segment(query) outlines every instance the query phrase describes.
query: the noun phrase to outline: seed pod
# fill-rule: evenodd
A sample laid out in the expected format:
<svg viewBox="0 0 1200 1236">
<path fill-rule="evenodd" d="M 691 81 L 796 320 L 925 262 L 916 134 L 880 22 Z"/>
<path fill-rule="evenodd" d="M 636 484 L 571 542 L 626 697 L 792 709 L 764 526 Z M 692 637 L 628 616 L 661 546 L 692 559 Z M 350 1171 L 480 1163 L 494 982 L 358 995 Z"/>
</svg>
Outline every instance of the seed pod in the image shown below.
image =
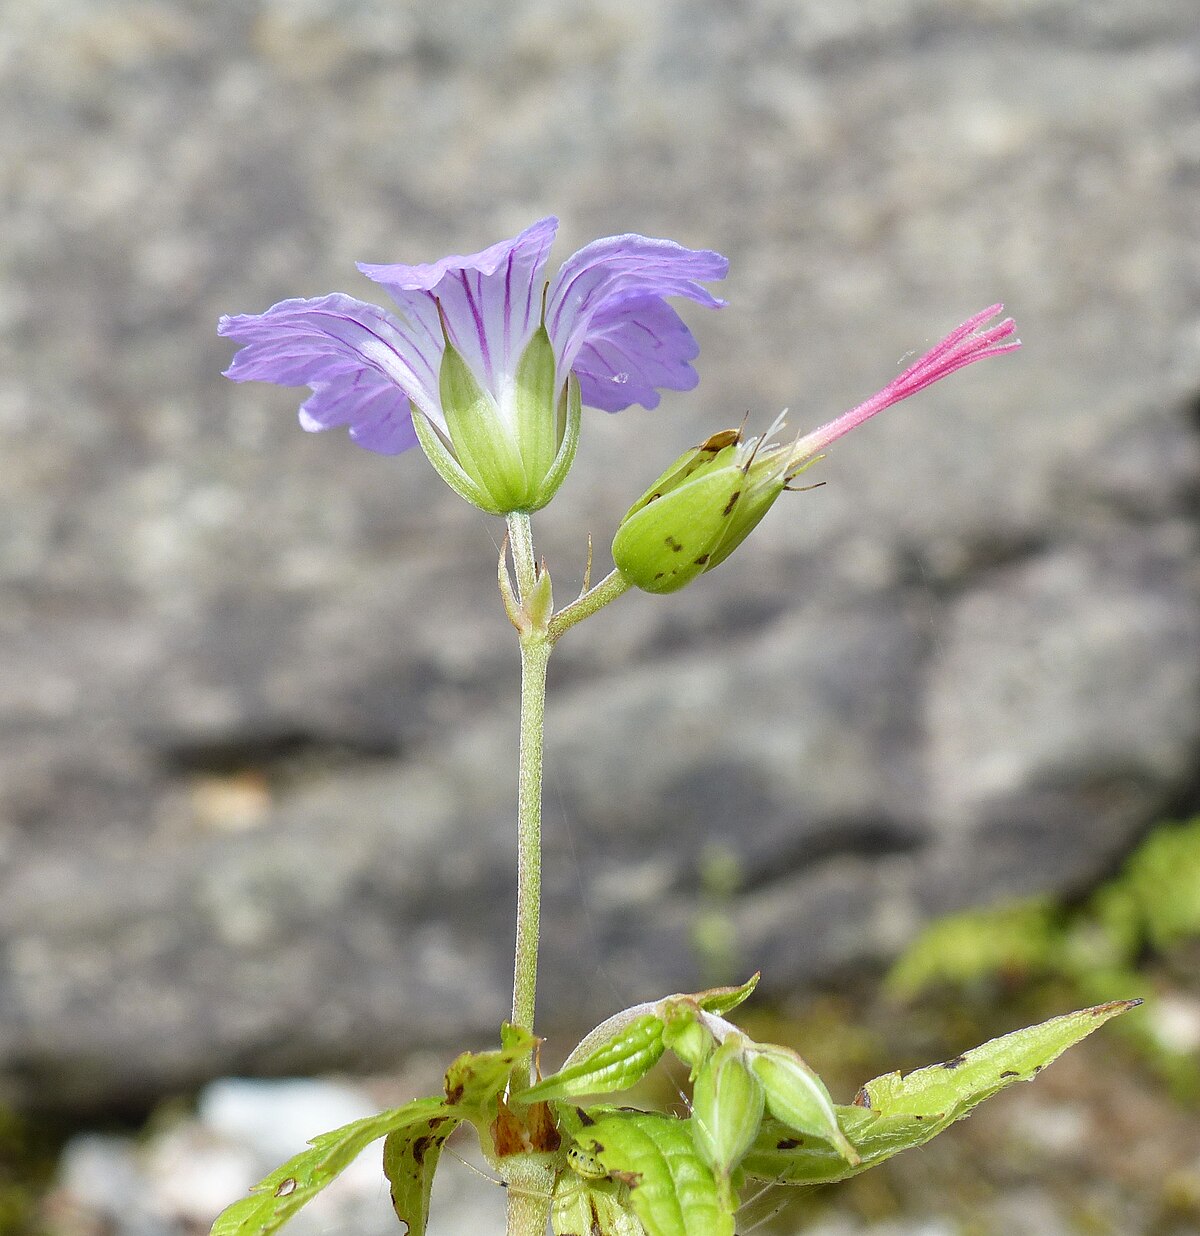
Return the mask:
<svg viewBox="0 0 1200 1236">
<path fill-rule="evenodd" d="M 752 1044 L 751 1067 L 763 1087 L 766 1106 L 773 1116 L 796 1131 L 813 1135 L 829 1142 L 848 1163 L 857 1164 L 861 1159 L 840 1128 L 832 1100 L 823 1082 L 798 1054 L 784 1047 L 766 1044 Z"/>
<path fill-rule="evenodd" d="M 666 594 L 680 589 L 704 571 L 742 495 L 746 475 L 738 461 L 739 431 L 725 430 L 680 457 L 630 509 L 619 526 L 612 547 L 614 562 L 625 577 L 644 591 Z"/>
<path fill-rule="evenodd" d="M 727 1206 L 735 1205 L 730 1178 L 752 1145 L 761 1125 L 764 1106 L 763 1088 L 748 1066 L 745 1047 L 750 1042 L 743 1035 L 737 1034 L 728 1036 L 700 1069 L 693 1090 L 692 1126 L 695 1145 L 713 1171 Z"/>
</svg>

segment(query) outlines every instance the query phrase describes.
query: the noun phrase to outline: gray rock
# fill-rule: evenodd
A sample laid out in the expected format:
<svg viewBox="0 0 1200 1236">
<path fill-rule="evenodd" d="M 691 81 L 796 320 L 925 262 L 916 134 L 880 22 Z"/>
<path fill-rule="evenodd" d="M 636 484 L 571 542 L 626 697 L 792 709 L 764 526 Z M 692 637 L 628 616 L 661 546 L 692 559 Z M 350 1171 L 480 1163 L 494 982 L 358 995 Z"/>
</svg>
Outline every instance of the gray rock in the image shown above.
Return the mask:
<svg viewBox="0 0 1200 1236">
<path fill-rule="evenodd" d="M 372 297 L 353 260 L 420 260 L 489 243 L 553 209 L 564 217 L 561 254 L 595 236 L 634 228 L 724 250 L 734 262 L 721 315 L 687 314 L 702 344 L 700 390 L 612 418 L 589 414 L 577 468 L 537 530 L 561 600 L 578 587 L 589 528 L 600 560 L 622 509 L 677 451 L 750 412 L 756 425 L 791 404 L 796 428 L 820 422 L 884 384 L 899 359 L 1000 295 L 1019 317 L 1025 350 L 955 377 L 837 446 L 820 469 L 826 488 L 785 500 L 730 563 L 675 598 L 629 597 L 564 642 L 551 668 L 542 1009 L 555 1041 L 620 1004 L 763 966 L 768 991 L 891 954 L 930 913 L 1011 892 L 1074 890 L 1099 877 L 1161 813 L 1194 806 L 1200 741 L 1198 530 L 1200 340 L 1195 199 L 1200 48 L 1192 3 L 808 3 L 558 6 L 532 1 L 418 8 L 359 0 L 24 3 L 0 28 L 4 286 L 0 290 L 0 638 L 0 1099 L 30 1107 L 139 1105 L 229 1072 L 286 1074 L 334 1066 L 385 1067 L 414 1046 L 485 1046 L 508 1007 L 517 657 L 492 584 L 500 530 L 448 494 L 421 458 L 383 459 L 294 429 L 295 394 L 224 383 L 216 315 L 337 288 Z"/>
</svg>

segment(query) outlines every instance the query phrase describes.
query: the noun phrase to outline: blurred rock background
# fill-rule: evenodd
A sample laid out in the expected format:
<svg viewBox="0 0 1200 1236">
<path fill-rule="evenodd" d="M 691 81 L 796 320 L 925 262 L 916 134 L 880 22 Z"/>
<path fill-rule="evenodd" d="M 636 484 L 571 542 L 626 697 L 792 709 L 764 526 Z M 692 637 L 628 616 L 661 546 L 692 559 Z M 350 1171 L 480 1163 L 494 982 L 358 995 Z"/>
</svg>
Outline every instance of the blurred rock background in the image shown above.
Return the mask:
<svg viewBox="0 0 1200 1236">
<path fill-rule="evenodd" d="M 884 385 L 900 361 L 994 299 L 1018 317 L 1024 350 L 953 377 L 838 445 L 820 469 L 825 488 L 784 501 L 734 560 L 675 598 L 628 597 L 564 643 L 550 670 L 543 1029 L 573 1027 L 636 999 L 761 967 L 774 994 L 890 956 L 929 915 L 1022 892 L 1086 890 L 1159 818 L 1200 804 L 1200 211 L 1200 35 L 1193 0 L 750 0 L 505 0 L 429 6 L 385 0 L 19 0 L 0 13 L 0 435 L 0 1100 L 59 1113 L 138 1111 L 223 1074 L 389 1067 L 413 1047 L 490 1041 L 509 1004 L 517 654 L 493 586 L 500 527 L 452 497 L 420 456 L 386 459 L 295 427 L 299 392 L 226 383 L 216 316 L 337 289 L 375 298 L 353 261 L 419 261 L 480 248 L 551 212 L 564 220 L 553 262 L 594 237 L 631 229 L 725 252 L 733 263 L 721 314 L 684 311 L 701 344 L 699 390 L 612 418 L 589 413 L 576 470 L 535 530 L 562 599 L 578 588 L 589 530 L 600 561 L 622 510 L 676 452 L 744 416 L 761 426 L 788 405 L 794 427 L 816 425 Z"/>
</svg>

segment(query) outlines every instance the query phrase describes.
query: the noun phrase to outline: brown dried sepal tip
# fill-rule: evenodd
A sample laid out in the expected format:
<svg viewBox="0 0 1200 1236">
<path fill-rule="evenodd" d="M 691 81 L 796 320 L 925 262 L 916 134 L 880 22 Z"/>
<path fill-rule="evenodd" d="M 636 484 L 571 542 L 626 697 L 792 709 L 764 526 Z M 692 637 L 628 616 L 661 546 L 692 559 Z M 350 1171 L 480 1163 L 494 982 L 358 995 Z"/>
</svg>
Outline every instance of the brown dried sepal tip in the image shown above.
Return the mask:
<svg viewBox="0 0 1200 1236">
<path fill-rule="evenodd" d="M 544 1101 L 531 1104 L 518 1115 L 500 1097 L 497 1116 L 490 1127 L 497 1157 L 501 1157 L 521 1153 L 552 1153 L 558 1150 L 562 1140 L 549 1105 Z"/>
</svg>

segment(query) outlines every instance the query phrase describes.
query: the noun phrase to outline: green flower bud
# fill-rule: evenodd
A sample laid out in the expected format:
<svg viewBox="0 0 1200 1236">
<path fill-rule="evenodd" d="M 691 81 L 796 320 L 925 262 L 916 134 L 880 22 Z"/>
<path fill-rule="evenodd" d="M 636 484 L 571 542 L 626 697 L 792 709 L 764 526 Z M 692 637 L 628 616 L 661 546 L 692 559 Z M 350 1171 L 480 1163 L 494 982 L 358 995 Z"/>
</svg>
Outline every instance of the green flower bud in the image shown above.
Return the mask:
<svg viewBox="0 0 1200 1236">
<path fill-rule="evenodd" d="M 413 418 L 420 444 L 443 479 L 463 497 L 492 514 L 538 510 L 552 499 L 572 464 L 578 441 L 581 405 L 578 381 L 570 374 L 559 390 L 556 360 L 544 323 L 533 334 L 519 359 L 511 378 L 501 384 L 498 394 L 483 385 L 447 336 L 440 368 L 439 391 L 449 442 L 422 415 Z"/>
<path fill-rule="evenodd" d="M 741 1034 L 730 1034 L 699 1071 L 693 1090 L 692 1122 L 695 1145 L 714 1172 L 727 1204 L 731 1203 L 730 1176 L 748 1151 L 759 1131 L 764 1109 L 764 1094 L 762 1085 L 747 1065 L 747 1039 Z"/>
<path fill-rule="evenodd" d="M 664 1045 L 689 1067 L 694 1080 L 699 1069 L 712 1053 L 717 1044 L 712 1031 L 705 1026 L 703 1019 L 705 1015 L 694 1000 L 689 997 L 664 1003 L 660 1013 L 663 1020 L 663 1030 L 662 1037 Z"/>
<path fill-rule="evenodd" d="M 680 457 L 629 510 L 619 526 L 612 548 L 614 562 L 626 579 L 650 593 L 672 593 L 725 560 L 750 534 L 801 468 L 793 467 L 791 451 L 776 444 L 764 445 L 769 434 L 744 441 L 740 430 L 724 430 Z"/>
<path fill-rule="evenodd" d="M 773 1116 L 796 1131 L 813 1135 L 829 1142 L 848 1163 L 857 1164 L 861 1159 L 839 1125 L 832 1100 L 823 1082 L 798 1054 L 784 1047 L 766 1044 L 752 1044 L 750 1066 L 763 1087 L 766 1106 Z"/>
</svg>

